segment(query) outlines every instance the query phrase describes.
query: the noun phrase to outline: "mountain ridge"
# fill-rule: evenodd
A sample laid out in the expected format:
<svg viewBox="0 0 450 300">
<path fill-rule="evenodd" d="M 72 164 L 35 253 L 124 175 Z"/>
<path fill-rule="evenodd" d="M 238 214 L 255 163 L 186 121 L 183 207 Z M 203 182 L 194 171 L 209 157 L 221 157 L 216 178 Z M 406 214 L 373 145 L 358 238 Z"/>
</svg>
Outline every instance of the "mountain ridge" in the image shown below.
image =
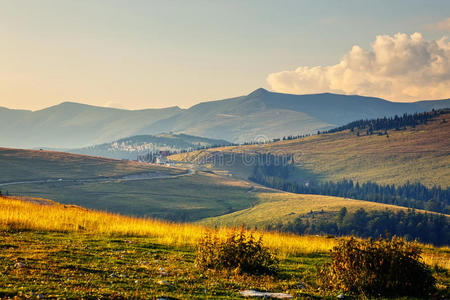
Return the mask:
<svg viewBox="0 0 450 300">
<path fill-rule="evenodd" d="M 163 132 L 181 133 L 215 139 L 225 140 L 236 143 L 241 143 L 254 140 L 260 137 L 271 139 L 289 135 L 310 134 L 332 128 L 359 119 L 366 119 L 426 111 L 436 108 L 450 107 L 450 99 L 419 101 L 408 103 L 392 102 L 384 99 L 354 95 L 344 95 L 327 93 L 299 95 L 278 93 L 259 88 L 247 95 L 218 100 L 202 102 L 186 109 L 175 106 L 163 108 L 128 110 L 95 106 L 68 101 L 36 111 L 20 110 L 0 108 L 0 146 L 10 147 L 33 148 L 39 147 L 60 148 L 80 148 L 103 143 L 134 135 L 153 135 Z"/>
</svg>

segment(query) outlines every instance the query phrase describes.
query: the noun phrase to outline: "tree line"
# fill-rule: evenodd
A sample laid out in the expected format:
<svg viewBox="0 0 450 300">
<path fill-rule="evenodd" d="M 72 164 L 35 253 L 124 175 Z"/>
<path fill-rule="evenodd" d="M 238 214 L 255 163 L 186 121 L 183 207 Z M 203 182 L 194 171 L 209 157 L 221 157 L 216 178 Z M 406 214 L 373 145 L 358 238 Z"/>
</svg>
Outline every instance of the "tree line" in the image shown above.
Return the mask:
<svg viewBox="0 0 450 300">
<path fill-rule="evenodd" d="M 249 179 L 253 181 L 269 187 L 294 193 L 303 194 L 314 194 L 343 197 L 395 205 L 400 206 L 417 209 L 423 209 L 431 211 L 450 214 L 450 189 L 438 186 L 428 187 L 418 182 L 414 183 L 408 182 L 402 185 L 383 185 L 372 182 L 359 183 L 349 179 L 343 179 L 337 182 L 330 181 L 306 180 L 294 182 L 289 181 L 289 176 L 295 168 L 290 157 L 276 160 L 287 163 L 281 164 L 270 163 L 275 161 L 274 158 L 266 159 L 263 157 L 271 157 L 267 153 L 257 162 L 264 162 L 256 164 Z"/>
<path fill-rule="evenodd" d="M 284 224 L 281 223 L 267 226 L 266 229 L 299 234 L 315 234 L 345 236 L 352 235 L 366 238 L 371 237 L 376 238 L 387 234 L 399 236 L 409 240 L 417 240 L 424 243 L 431 243 L 438 246 L 450 244 L 450 230 L 448 217 L 438 214 L 419 213 L 411 209 L 406 212 L 402 211 L 395 212 L 390 210 L 380 211 L 367 211 L 361 208 L 352 213 L 348 211 L 344 206 L 338 213 L 333 216 L 327 215 L 325 219 L 324 212 L 311 212 L 306 215 L 297 217 L 295 220 Z"/>
<path fill-rule="evenodd" d="M 333 133 L 346 130 L 359 133 L 365 131 L 367 135 L 370 135 L 377 131 L 382 134 L 387 134 L 387 130 L 400 130 L 405 129 L 408 127 L 415 127 L 422 124 L 427 124 L 431 120 L 437 117 L 437 116 L 450 113 L 450 109 L 443 109 L 435 110 L 433 109 L 432 111 L 412 114 L 404 114 L 401 116 L 396 115 L 393 117 L 387 117 L 368 120 L 367 119 L 363 120 L 363 119 L 352 122 L 342 126 L 318 133 Z M 446 122 L 444 118 L 443 122 Z"/>
</svg>

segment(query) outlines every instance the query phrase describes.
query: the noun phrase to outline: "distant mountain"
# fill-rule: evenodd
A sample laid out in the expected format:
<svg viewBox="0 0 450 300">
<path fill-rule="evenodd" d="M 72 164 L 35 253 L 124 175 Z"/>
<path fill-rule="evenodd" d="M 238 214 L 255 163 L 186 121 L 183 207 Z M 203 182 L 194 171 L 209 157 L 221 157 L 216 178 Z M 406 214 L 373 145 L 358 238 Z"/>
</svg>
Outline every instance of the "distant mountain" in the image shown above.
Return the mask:
<svg viewBox="0 0 450 300">
<path fill-rule="evenodd" d="M 117 140 L 113 142 L 77 149 L 67 150 L 67 152 L 94 156 L 100 156 L 118 159 L 136 159 L 138 155 L 143 155 L 160 151 L 170 151 L 191 150 L 198 149 L 202 147 L 221 146 L 231 145 L 230 141 L 211 139 L 181 134 L 159 134 L 157 135 L 142 135 L 129 137 Z"/>
<path fill-rule="evenodd" d="M 396 103 L 377 98 L 331 94 L 294 95 L 275 93 L 262 89 L 258 89 L 248 95 L 224 100 L 204 102 L 187 109 L 172 107 L 164 109 L 128 110 L 114 109 L 67 102 L 35 112 L 0 108 L 0 146 L 30 148 L 34 147 L 77 148 L 103 143 L 128 136 L 155 134 L 163 132 L 172 132 L 227 140 L 231 142 L 245 142 L 259 137 L 272 139 L 280 136 L 312 133 L 348 123 L 357 119 L 390 116 L 398 114 L 427 111 L 436 108 L 450 107 L 450 99 L 443 100 L 423 101 L 411 103 Z"/>
<path fill-rule="evenodd" d="M 134 111 L 99 107 L 70 102 L 66 102 L 36 112 L 20 110 L 0 109 L 0 146 L 27 148 L 39 147 L 60 148 L 74 148 L 96 144 L 132 135 L 155 122 L 172 116 L 180 112 L 181 108 L 175 107 L 160 109 L 150 109 Z"/>
<path fill-rule="evenodd" d="M 421 112 L 437 108 L 450 107 L 450 99 L 433 101 L 422 101 L 414 103 L 397 103 L 377 98 L 332 94 L 328 93 L 305 95 L 295 95 L 270 92 L 264 89 L 260 88 L 246 96 L 216 101 L 200 103 L 186 110 L 167 119 L 161 120 L 144 129 L 160 131 L 166 130 L 216 138 L 222 138 L 234 142 L 243 142 L 252 140 L 256 137 L 266 137 L 270 139 L 288 135 L 294 135 L 311 133 L 345 124 L 351 121 L 365 118 L 370 119 L 379 117 L 399 115 L 406 113 Z"/>
</svg>

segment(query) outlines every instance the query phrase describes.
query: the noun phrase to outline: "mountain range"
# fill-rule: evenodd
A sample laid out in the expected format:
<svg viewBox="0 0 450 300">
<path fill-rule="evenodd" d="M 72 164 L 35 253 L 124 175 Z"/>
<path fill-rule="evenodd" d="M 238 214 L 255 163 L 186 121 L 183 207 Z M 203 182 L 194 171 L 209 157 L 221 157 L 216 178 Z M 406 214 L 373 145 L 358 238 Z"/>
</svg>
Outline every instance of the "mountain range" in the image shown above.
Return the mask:
<svg viewBox="0 0 450 300">
<path fill-rule="evenodd" d="M 152 135 L 165 132 L 180 133 L 230 141 L 236 143 L 240 143 L 253 140 L 259 137 L 270 139 L 290 135 L 309 134 L 339 126 L 358 119 L 373 118 L 425 111 L 433 109 L 450 107 L 450 99 L 405 103 L 393 102 L 377 98 L 349 95 L 329 94 L 294 95 L 270 92 L 261 88 L 247 95 L 228 99 L 200 103 L 187 109 L 172 107 L 160 109 L 128 110 L 100 107 L 70 102 L 65 102 L 55 106 L 36 111 L 20 110 L 0 108 L 0 146 L 27 148 L 43 147 L 56 148 L 79 148 L 113 141 L 125 137 L 137 135 Z"/>
</svg>

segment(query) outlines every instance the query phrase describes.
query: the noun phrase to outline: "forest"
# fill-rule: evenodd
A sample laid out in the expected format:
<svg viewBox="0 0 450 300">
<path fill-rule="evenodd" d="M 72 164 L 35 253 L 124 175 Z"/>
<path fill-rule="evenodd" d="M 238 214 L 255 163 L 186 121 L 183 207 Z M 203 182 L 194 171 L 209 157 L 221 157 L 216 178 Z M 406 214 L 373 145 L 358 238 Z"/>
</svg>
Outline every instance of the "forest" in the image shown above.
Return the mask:
<svg viewBox="0 0 450 300">
<path fill-rule="evenodd" d="M 289 192 L 301 194 L 313 194 L 335 196 L 388 204 L 417 209 L 423 209 L 446 214 L 450 213 L 450 189 L 438 186 L 428 187 L 418 182 L 412 183 L 408 182 L 402 185 L 384 185 L 369 181 L 362 183 L 347 179 L 343 179 L 336 182 L 297 178 L 295 182 L 289 180 L 290 176 L 296 167 L 290 156 L 284 157 L 280 157 L 270 154 L 258 154 L 257 163 L 249 179 L 253 181 L 269 187 L 278 189 Z"/>
<path fill-rule="evenodd" d="M 448 217 L 439 214 L 419 213 L 414 210 L 410 209 L 406 212 L 402 211 L 394 212 L 389 210 L 381 211 L 367 211 L 361 208 L 352 213 L 347 211 L 347 207 L 343 207 L 336 215 L 332 216 L 328 214 L 325 219 L 322 212 L 311 212 L 304 216 L 299 216 L 293 221 L 286 224 L 279 224 L 268 226 L 266 229 L 299 234 L 314 234 L 344 236 L 350 235 L 368 238 L 369 237 L 376 238 L 387 235 L 394 235 L 399 236 L 411 241 L 417 240 L 423 243 L 431 243 L 435 245 L 446 245 L 450 244 L 450 231 Z"/>
<path fill-rule="evenodd" d="M 409 127 L 415 127 L 422 124 L 426 124 L 431 120 L 442 114 L 450 114 L 450 109 L 446 109 L 434 110 L 428 112 L 409 114 L 405 114 L 401 116 L 387 117 L 368 120 L 358 120 L 336 128 L 331 129 L 327 131 L 319 132 L 317 133 L 333 133 L 346 130 L 357 133 L 364 132 L 368 135 L 374 134 L 376 131 L 379 134 L 388 134 L 386 130 L 403 130 Z M 446 122 L 445 118 L 442 122 Z"/>
</svg>

